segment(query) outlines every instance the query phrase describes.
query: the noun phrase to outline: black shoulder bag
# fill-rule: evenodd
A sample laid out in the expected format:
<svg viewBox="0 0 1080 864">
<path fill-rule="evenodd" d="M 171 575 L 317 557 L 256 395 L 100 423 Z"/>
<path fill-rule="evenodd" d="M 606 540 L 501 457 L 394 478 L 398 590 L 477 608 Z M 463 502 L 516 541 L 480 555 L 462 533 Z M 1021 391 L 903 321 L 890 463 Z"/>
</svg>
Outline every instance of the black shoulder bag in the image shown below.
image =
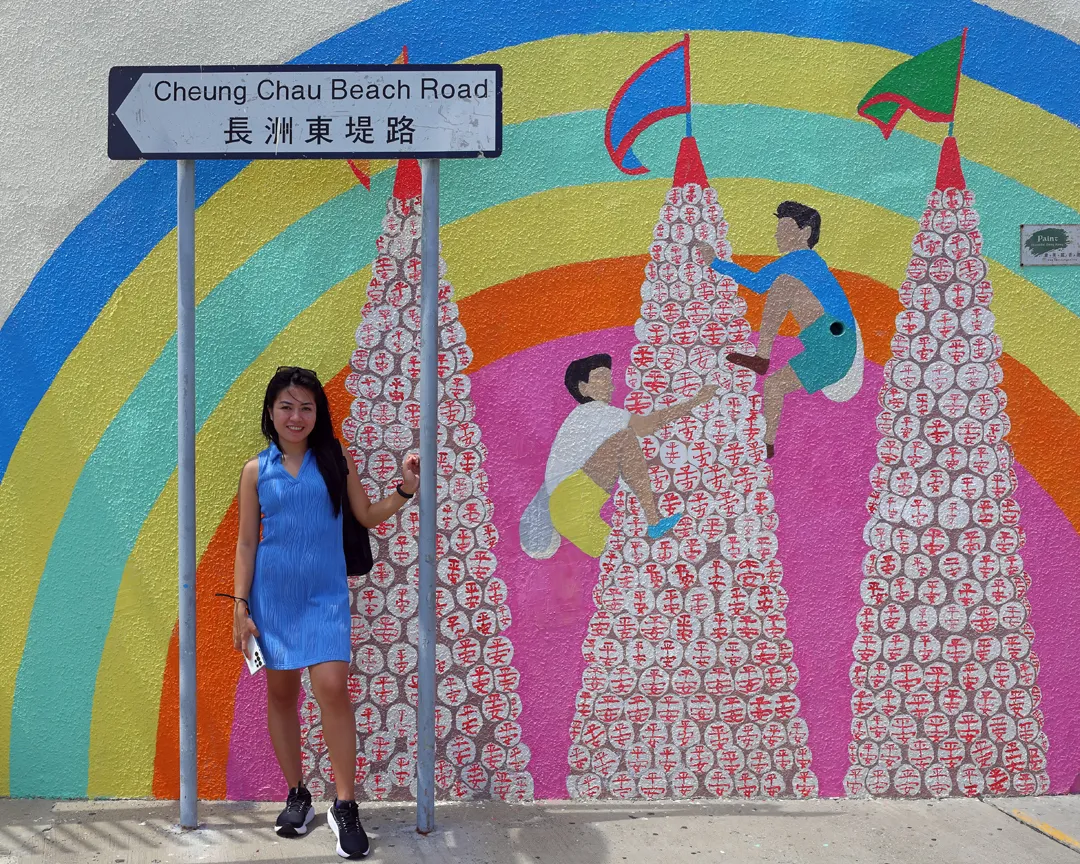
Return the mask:
<svg viewBox="0 0 1080 864">
<path fill-rule="evenodd" d="M 368 530 L 358 522 L 352 512 L 348 497 L 347 486 L 348 476 L 353 471 L 343 453 L 339 451 L 339 464 L 343 473 L 343 484 L 341 502 L 343 544 L 347 573 L 351 575 L 361 575 L 369 573 L 374 565 Z"/>
</svg>

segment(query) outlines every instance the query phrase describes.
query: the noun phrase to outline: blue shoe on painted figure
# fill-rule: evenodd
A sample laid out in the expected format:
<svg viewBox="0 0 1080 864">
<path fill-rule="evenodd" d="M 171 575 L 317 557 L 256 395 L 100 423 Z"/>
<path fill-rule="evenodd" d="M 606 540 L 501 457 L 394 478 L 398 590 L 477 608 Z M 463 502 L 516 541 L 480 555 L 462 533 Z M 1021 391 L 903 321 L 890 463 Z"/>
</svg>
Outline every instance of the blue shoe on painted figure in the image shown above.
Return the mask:
<svg viewBox="0 0 1080 864">
<path fill-rule="evenodd" d="M 666 534 L 675 527 L 682 517 L 681 514 L 674 514 L 661 520 L 657 523 L 649 527 L 647 532 L 649 539 L 658 539 Z"/>
</svg>

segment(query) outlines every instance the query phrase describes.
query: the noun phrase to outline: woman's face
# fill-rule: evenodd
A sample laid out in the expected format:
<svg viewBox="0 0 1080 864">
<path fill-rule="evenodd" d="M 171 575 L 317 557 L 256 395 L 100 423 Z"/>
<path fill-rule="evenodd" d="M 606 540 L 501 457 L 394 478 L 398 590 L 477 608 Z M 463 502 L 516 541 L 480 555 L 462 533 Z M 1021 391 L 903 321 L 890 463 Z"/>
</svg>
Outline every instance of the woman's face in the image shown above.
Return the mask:
<svg viewBox="0 0 1080 864">
<path fill-rule="evenodd" d="M 312 432 L 316 419 L 316 407 L 313 394 L 307 389 L 299 386 L 290 386 L 279 393 L 273 405 L 272 416 L 274 427 L 280 440 L 292 443 L 303 443 Z"/>
</svg>

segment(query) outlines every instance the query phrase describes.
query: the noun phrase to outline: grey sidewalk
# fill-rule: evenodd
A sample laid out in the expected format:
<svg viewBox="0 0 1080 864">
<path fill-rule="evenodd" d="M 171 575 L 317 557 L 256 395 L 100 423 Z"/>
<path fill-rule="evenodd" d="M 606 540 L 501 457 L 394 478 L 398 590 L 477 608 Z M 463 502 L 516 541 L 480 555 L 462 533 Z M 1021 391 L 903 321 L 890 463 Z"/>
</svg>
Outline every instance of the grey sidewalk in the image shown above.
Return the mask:
<svg viewBox="0 0 1080 864">
<path fill-rule="evenodd" d="M 516 807 L 497 804 L 439 806 L 437 832 L 426 838 L 415 834 L 413 808 L 404 806 L 365 806 L 361 810 L 375 846 L 370 860 L 385 862 L 462 862 L 466 864 L 629 864 L 693 862 L 767 862 L 771 864 L 993 864 L 997 863 L 1080 864 L 1080 853 L 1046 835 L 1056 833 L 1063 842 L 1080 835 L 1080 796 L 1065 798 L 936 801 L 686 802 L 639 804 L 549 802 Z M 184 834 L 176 828 L 177 804 L 170 802 L 65 802 L 0 800 L 0 864 L 35 862 L 94 864 L 179 864 L 183 862 L 337 861 L 323 809 L 311 834 L 296 841 L 277 840 L 271 827 L 280 805 L 241 803 L 203 803 L 200 808 L 201 830 Z M 1028 825 L 1040 822 L 1044 834 Z"/>
</svg>

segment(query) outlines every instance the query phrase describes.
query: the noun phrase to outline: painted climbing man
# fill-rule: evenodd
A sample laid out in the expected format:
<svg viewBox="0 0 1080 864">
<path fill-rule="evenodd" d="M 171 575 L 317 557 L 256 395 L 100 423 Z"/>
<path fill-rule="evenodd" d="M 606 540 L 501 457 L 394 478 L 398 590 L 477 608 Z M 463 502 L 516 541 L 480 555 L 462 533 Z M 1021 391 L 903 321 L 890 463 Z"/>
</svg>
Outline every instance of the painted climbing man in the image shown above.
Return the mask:
<svg viewBox="0 0 1080 864">
<path fill-rule="evenodd" d="M 778 206 L 775 237 L 780 257 L 756 272 L 717 258 L 713 246 L 703 242 L 693 244 L 699 255 L 717 272 L 730 277 L 753 292 L 766 295 L 756 354 L 728 353 L 725 359 L 767 377 L 763 391 L 763 408 L 766 422 L 765 439 L 767 457 L 772 458 L 784 396 L 800 388 L 811 394 L 820 391 L 833 401 L 846 401 L 858 391 L 862 378 L 862 345 L 848 297 L 822 257 L 813 249 L 820 237 L 821 217 L 816 209 L 788 200 Z M 789 312 L 798 324 L 803 350 L 780 368 L 769 374 L 774 339 Z"/>
<path fill-rule="evenodd" d="M 520 525 L 522 549 L 533 558 L 551 557 L 564 537 L 592 558 L 601 556 L 612 529 L 599 513 L 610 498 L 620 476 L 640 502 L 648 524 L 648 536 L 654 540 L 672 530 L 681 517 L 681 513 L 662 518 L 639 441 L 715 397 L 717 387 L 705 386 L 691 399 L 645 415 L 635 415 L 611 404 L 613 392 L 612 359 L 608 354 L 599 354 L 572 361 L 565 372 L 565 385 L 578 404 L 559 428 L 548 458 L 543 486 L 523 516 Z"/>
</svg>

